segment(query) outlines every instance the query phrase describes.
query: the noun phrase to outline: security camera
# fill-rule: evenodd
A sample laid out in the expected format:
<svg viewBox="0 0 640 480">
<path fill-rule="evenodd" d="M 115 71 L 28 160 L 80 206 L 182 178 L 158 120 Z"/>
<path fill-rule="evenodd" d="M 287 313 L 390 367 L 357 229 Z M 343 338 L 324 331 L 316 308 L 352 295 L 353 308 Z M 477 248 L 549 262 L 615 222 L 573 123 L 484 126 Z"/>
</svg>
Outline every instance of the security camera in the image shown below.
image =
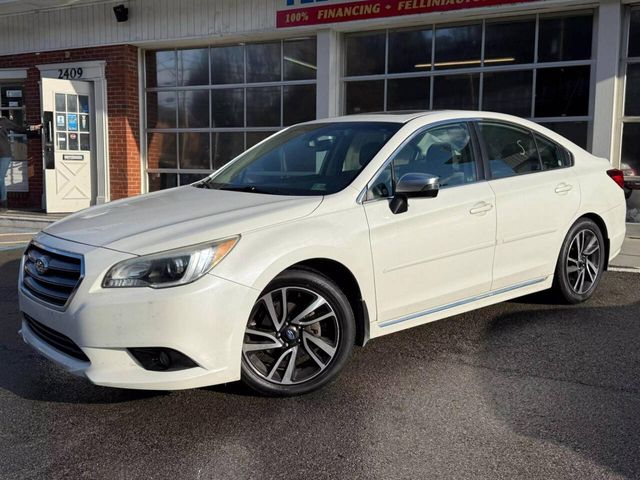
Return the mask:
<svg viewBox="0 0 640 480">
<path fill-rule="evenodd" d="M 128 19 L 128 9 L 124 4 L 121 4 L 114 6 L 113 9 L 117 22 L 126 22 Z"/>
</svg>

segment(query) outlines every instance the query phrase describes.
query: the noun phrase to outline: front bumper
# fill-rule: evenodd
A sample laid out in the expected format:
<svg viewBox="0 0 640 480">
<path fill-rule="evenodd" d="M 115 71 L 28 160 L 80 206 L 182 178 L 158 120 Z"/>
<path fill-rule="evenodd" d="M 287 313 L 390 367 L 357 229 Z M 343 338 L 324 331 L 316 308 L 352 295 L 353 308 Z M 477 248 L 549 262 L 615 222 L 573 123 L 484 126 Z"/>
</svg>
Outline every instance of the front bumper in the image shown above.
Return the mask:
<svg viewBox="0 0 640 480">
<path fill-rule="evenodd" d="M 47 327 L 71 339 L 89 357 L 89 362 L 79 360 L 64 353 L 42 339 L 23 321 L 21 332 L 23 340 L 46 357 L 73 373 L 84 376 L 95 384 L 114 387 L 162 390 L 185 389 L 234 381 L 240 379 L 240 368 L 242 341 L 247 318 L 260 292 L 210 274 L 189 285 L 164 289 L 137 288 L 103 289 L 100 284 L 105 272 L 115 263 L 131 255 L 74 243 L 41 234 L 36 239 L 46 246 L 81 254 L 85 260 L 85 276 L 65 311 L 56 310 L 20 291 L 19 298 L 21 312 Z M 196 367 L 174 371 L 153 371 L 144 369 L 126 349 L 137 347 L 154 347 L 171 348 L 186 355 L 196 363 Z"/>
</svg>

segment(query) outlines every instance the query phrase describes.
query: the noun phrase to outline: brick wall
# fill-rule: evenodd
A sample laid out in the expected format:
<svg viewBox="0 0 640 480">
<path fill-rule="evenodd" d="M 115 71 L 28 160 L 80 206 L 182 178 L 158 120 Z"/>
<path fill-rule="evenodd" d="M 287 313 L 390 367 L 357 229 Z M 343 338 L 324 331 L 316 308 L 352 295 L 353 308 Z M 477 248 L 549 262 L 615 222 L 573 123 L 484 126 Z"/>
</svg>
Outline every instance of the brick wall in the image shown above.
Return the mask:
<svg viewBox="0 0 640 480">
<path fill-rule="evenodd" d="M 140 165 L 139 110 L 137 48 L 130 45 L 113 46 L 5 56 L 0 56 L 0 68 L 28 68 L 25 83 L 25 91 L 26 119 L 29 124 L 40 123 L 40 72 L 35 66 L 39 64 L 68 63 L 81 61 L 106 60 L 107 99 L 108 119 L 110 181 L 110 194 L 112 200 L 138 194 L 141 190 Z M 28 139 L 29 183 L 29 192 L 9 192 L 9 204 L 10 208 L 31 207 L 40 207 L 43 190 L 43 182 L 41 142 L 39 138 Z"/>
</svg>

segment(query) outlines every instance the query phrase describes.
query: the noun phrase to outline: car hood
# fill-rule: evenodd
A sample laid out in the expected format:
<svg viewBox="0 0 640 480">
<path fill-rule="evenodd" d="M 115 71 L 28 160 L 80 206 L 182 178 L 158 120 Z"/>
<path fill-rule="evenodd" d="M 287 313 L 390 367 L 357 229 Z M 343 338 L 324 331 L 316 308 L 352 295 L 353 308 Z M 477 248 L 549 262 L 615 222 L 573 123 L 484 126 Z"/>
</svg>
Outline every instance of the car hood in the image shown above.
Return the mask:
<svg viewBox="0 0 640 480">
<path fill-rule="evenodd" d="M 283 196 L 205 189 L 186 186 L 116 201 L 87 209 L 69 216 L 45 228 L 44 233 L 68 240 L 98 247 L 104 247 L 124 252 L 140 255 L 218 239 L 275 224 L 289 221 L 308 215 L 316 209 L 322 201 L 323 196 Z"/>
</svg>

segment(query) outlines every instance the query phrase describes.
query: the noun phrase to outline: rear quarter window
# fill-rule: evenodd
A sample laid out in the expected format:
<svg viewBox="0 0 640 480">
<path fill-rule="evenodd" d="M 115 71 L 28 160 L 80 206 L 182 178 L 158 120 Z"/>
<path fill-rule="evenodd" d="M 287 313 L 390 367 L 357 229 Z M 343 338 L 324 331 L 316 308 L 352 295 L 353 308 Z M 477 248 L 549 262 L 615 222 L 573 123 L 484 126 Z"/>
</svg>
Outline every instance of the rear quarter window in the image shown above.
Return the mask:
<svg viewBox="0 0 640 480">
<path fill-rule="evenodd" d="M 542 170 L 549 170 L 571 166 L 571 154 L 566 149 L 555 143 L 537 134 L 534 134 L 542 165 Z"/>
</svg>

